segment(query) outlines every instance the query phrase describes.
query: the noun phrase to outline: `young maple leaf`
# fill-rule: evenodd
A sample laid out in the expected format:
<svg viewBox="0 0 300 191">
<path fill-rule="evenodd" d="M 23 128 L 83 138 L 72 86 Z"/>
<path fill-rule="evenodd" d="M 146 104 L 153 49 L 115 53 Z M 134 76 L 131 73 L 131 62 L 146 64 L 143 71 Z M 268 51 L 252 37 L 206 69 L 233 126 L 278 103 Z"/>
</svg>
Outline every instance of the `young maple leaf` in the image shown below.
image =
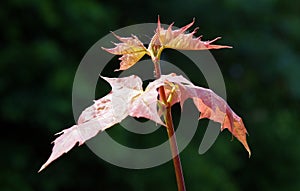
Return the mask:
<svg viewBox="0 0 300 191">
<path fill-rule="evenodd" d="M 39 171 L 39 172 L 49 165 L 53 161 L 60 157 L 60 156 L 73 148 L 78 142 L 79 146 L 99 133 L 112 126 L 120 122 L 128 116 L 137 117 L 142 117 L 150 119 L 159 124 L 164 125 L 160 118 L 159 114 L 157 112 L 157 102 L 158 92 L 154 89 L 147 89 L 143 92 L 142 80 L 133 74 L 132 76 L 121 78 L 110 78 L 102 77 L 112 86 L 112 91 L 107 95 L 100 99 L 95 101 L 93 105 L 85 109 L 80 116 L 76 125 L 64 130 L 57 134 L 61 135 L 53 141 L 54 145 L 51 154 L 49 158 Z"/>
<path fill-rule="evenodd" d="M 135 64 L 146 54 L 150 56 L 153 60 L 157 59 L 157 55 L 161 54 L 164 48 L 168 48 L 182 50 L 205 50 L 212 49 L 231 48 L 230 46 L 216 45 L 211 44 L 220 38 L 219 36 L 213 40 L 209 41 L 201 41 L 201 36 L 197 38 L 194 38 L 194 34 L 195 34 L 198 28 L 194 29 L 192 33 L 184 33 L 194 24 L 194 20 L 187 25 L 181 28 L 176 30 L 172 30 L 173 22 L 166 30 L 161 27 L 160 19 L 158 17 L 158 25 L 154 35 L 151 40 L 147 50 L 143 44 L 136 36 L 132 35 L 132 37 L 121 37 L 113 33 L 113 35 L 122 43 L 115 43 L 116 47 L 112 48 L 101 48 L 104 50 L 112 54 L 119 55 L 123 56 L 119 58 L 121 61 L 119 70 L 125 70 L 129 68 Z"/>
<path fill-rule="evenodd" d="M 128 37 L 124 38 L 112 33 L 118 40 L 122 42 L 123 43 L 115 43 L 116 47 L 114 48 L 109 49 L 105 48 L 101 48 L 112 54 L 121 55 L 123 56 L 118 59 L 121 60 L 119 71 L 120 70 L 125 70 L 129 68 L 139 61 L 144 55 L 148 53 L 146 48 L 145 48 L 143 44 L 136 36 L 132 35 L 132 37 Z"/>
<path fill-rule="evenodd" d="M 155 52 L 161 52 L 164 48 L 168 48 L 182 50 L 205 50 L 212 49 L 231 48 L 230 46 L 216 45 L 210 44 L 212 43 L 221 38 L 222 37 L 218 37 L 213 40 L 209 41 L 201 41 L 201 36 L 197 38 L 194 38 L 194 34 L 197 32 L 198 28 L 196 28 L 190 33 L 185 33 L 194 23 L 194 18 L 193 21 L 187 25 L 181 28 L 176 30 L 172 30 L 173 23 L 167 28 L 169 29 L 163 29 L 161 26 L 160 20 L 158 17 L 158 24 L 155 35 L 153 37 L 149 45 L 148 50 L 148 51 L 153 53 L 154 57 L 156 55 Z"/>
<path fill-rule="evenodd" d="M 199 111 L 200 115 L 199 119 L 207 118 L 216 122 L 221 123 L 221 130 L 228 129 L 243 145 L 248 152 L 250 157 L 251 152 L 246 140 L 247 131 L 244 125 L 242 120 L 230 107 L 226 102 L 226 101 L 213 92 L 212 90 L 196 86 L 182 76 L 176 76 L 174 73 L 169 75 L 162 75 L 160 79 L 156 80 L 155 83 L 160 87 L 163 81 L 168 86 L 165 86 L 167 97 L 172 96 L 171 106 L 178 102 L 179 102 L 182 108 L 184 102 L 189 98 L 193 99 L 195 105 Z M 171 87 L 175 91 L 171 92 Z M 170 84 L 170 82 L 173 83 L 175 84 Z"/>
<path fill-rule="evenodd" d="M 179 101 L 182 106 L 187 98 L 192 98 L 196 106 L 201 113 L 200 118 L 207 118 L 219 122 L 222 126 L 221 130 L 226 128 L 244 145 L 250 156 L 250 150 L 246 140 L 246 136 L 247 132 L 241 118 L 237 116 L 223 99 L 210 90 L 196 86 L 183 77 L 172 74 L 167 75 L 163 75 L 158 79 L 148 84 L 144 92 L 141 79 L 134 75 L 122 78 L 103 78 L 112 85 L 112 90 L 109 94 L 98 100 L 91 106 L 85 109 L 79 117 L 77 125 L 74 125 L 70 128 L 66 129 L 59 133 L 59 137 L 55 139 L 52 152 L 49 158 L 39 171 L 43 170 L 47 166 L 62 155 L 72 149 L 78 142 L 79 146 L 99 133 L 112 126 L 120 122 L 128 116 L 137 117 L 143 117 L 152 120 L 158 124 L 165 125 L 161 120 L 159 112 L 157 111 L 158 95 L 158 88 L 164 85 L 168 97 L 173 95 L 171 106 Z M 174 92 L 170 91 L 170 85 L 177 85 Z"/>
</svg>

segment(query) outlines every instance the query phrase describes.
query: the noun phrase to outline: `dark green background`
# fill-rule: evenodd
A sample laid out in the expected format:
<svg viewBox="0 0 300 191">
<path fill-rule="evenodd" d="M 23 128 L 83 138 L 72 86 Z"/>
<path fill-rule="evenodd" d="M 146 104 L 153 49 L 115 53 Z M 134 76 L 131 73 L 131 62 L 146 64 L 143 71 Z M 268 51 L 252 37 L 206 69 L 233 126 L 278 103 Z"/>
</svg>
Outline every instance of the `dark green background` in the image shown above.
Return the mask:
<svg viewBox="0 0 300 191">
<path fill-rule="evenodd" d="M 0 2 L 0 19 L 1 23 L 0 52 L 1 137 L 0 142 L 1 153 L 0 162 L 0 191 L 33 191 L 134 190 L 176 190 L 175 177 L 172 162 L 151 169 L 141 170 L 129 170 L 114 166 L 100 159 L 85 146 L 77 147 L 56 161 L 39 175 L 37 171 L 50 154 L 55 133 L 74 124 L 71 99 L 72 84 L 76 69 L 85 53 L 94 43 L 109 32 L 133 24 L 155 22 L 159 13 L 162 23 L 170 24 L 173 20 L 178 27 L 186 24 L 196 17 L 195 26 L 201 26 L 198 35 L 204 34 L 204 39 L 211 39 L 217 36 L 224 37 L 218 43 L 232 45 L 234 49 L 212 51 L 219 64 L 225 79 L 229 104 L 243 118 L 250 135 L 248 139 L 253 154 L 250 160 L 238 140 L 231 141 L 231 135 L 226 131 L 221 134 L 211 149 L 205 155 L 198 155 L 197 151 L 204 132 L 207 121 L 201 120 L 197 133 L 191 143 L 181 154 L 187 190 L 220 190 L 224 191 L 251 190 L 283 190 L 296 191 L 300 190 L 300 141 L 299 137 L 300 129 L 299 113 L 300 87 L 298 80 L 300 72 L 299 54 L 300 50 L 300 1 L 263 0 L 259 1 L 233 0 L 216 1 L 210 0 L 167 0 L 137 1 L 129 0 L 120 2 L 113 0 L 108 2 L 75 0 L 71 1 L 29 0 L 12 0 Z M 131 134 L 115 131 L 129 145 L 147 144 L 142 141 L 150 141 L 146 136 L 130 140 Z M 187 69 L 190 75 L 198 76 L 192 70 Z M 162 132 L 158 138 L 167 136 Z"/>
</svg>

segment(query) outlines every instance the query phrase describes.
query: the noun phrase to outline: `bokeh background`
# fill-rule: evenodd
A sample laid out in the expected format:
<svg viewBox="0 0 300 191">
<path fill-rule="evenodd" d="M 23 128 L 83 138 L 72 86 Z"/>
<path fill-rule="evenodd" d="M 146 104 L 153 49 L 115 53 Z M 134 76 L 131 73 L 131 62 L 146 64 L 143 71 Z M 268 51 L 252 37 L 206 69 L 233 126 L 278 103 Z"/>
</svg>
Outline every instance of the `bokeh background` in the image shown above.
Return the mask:
<svg viewBox="0 0 300 191">
<path fill-rule="evenodd" d="M 107 191 L 122 190 L 176 190 L 176 185 L 172 162 L 150 169 L 133 170 L 116 167 L 100 159 L 85 146 L 77 147 L 53 163 L 44 171 L 38 174 L 38 170 L 50 154 L 55 133 L 74 124 L 71 99 L 72 84 L 76 69 L 87 50 L 98 40 L 109 32 L 133 24 L 155 22 L 159 13 L 162 23 L 169 24 L 175 20 L 175 26 L 183 26 L 196 17 L 195 26 L 201 26 L 198 35 L 204 34 L 204 39 L 211 39 L 217 36 L 222 36 L 221 44 L 233 45 L 234 49 L 212 51 L 222 70 L 227 88 L 228 102 L 237 113 L 242 116 L 250 135 L 248 139 L 253 154 L 250 159 L 240 143 L 236 140 L 231 141 L 231 135 L 226 131 L 221 134 L 211 149 L 203 155 L 198 155 L 197 151 L 208 121 L 200 121 L 198 130 L 191 143 L 181 154 L 187 190 L 226 191 L 252 190 L 277 191 L 285 190 L 294 191 L 300 190 L 299 176 L 300 172 L 300 122 L 299 118 L 300 100 L 300 87 L 298 78 L 300 74 L 300 2 L 296 1 L 263 0 L 259 1 L 229 0 L 218 1 L 210 0 L 165 0 L 139 1 L 129 0 L 123 1 L 111 0 L 106 2 L 78 0 L 69 1 L 33 0 L 12 0 L 0 2 L 0 19 L 1 23 L 0 38 L 0 101 L 1 123 L 0 191 L 64 191 L 103 190 Z M 143 144 L 143 139 L 131 139 L 129 133 L 122 133 L 121 129 L 118 136 L 128 145 Z M 191 68 L 190 75 L 198 76 Z M 156 138 L 167 136 L 162 132 Z"/>
</svg>

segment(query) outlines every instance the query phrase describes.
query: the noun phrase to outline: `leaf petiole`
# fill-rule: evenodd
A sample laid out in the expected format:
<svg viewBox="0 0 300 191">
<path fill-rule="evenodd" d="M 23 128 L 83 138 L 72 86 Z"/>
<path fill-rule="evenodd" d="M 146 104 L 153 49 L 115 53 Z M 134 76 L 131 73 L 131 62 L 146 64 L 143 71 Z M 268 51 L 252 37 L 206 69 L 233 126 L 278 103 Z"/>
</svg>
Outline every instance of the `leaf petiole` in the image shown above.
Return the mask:
<svg viewBox="0 0 300 191">
<path fill-rule="evenodd" d="M 170 85 L 172 88 L 168 96 L 167 100 L 167 104 L 170 105 L 172 102 L 174 96 L 172 95 L 176 94 L 176 90 L 178 89 L 178 85 L 171 83 L 170 84 Z"/>
</svg>

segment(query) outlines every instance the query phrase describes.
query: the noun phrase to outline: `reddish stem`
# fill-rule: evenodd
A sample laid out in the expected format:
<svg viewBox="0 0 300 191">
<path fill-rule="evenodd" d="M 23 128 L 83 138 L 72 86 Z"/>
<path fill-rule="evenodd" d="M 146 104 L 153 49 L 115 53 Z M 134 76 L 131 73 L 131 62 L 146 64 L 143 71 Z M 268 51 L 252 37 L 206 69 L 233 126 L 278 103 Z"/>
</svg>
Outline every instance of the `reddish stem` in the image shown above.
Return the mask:
<svg viewBox="0 0 300 191">
<path fill-rule="evenodd" d="M 177 144 L 176 135 L 174 131 L 174 127 L 172 118 L 171 107 L 170 103 L 167 102 L 167 99 L 164 88 L 162 85 L 159 89 L 159 93 L 161 101 L 166 105 L 166 112 L 164 113 L 164 117 L 166 125 L 168 135 L 169 139 L 170 147 L 172 155 L 176 178 L 177 183 L 178 191 L 186 191 L 183 173 Z M 161 74 L 159 59 L 158 59 L 154 62 L 155 70 L 155 74 L 156 78 L 160 78 Z"/>
</svg>

